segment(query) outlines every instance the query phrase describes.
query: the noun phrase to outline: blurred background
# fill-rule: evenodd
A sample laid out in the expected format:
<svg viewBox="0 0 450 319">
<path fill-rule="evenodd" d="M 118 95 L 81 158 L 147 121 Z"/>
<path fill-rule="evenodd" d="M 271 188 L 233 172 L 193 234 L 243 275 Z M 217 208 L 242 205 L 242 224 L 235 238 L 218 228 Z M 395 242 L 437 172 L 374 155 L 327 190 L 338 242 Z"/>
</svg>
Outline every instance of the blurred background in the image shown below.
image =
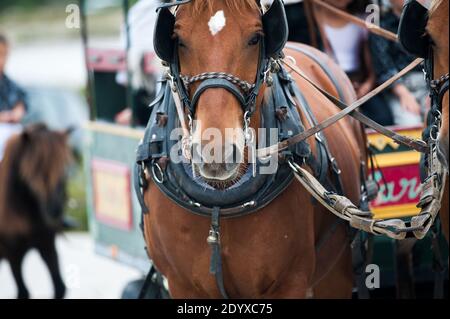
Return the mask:
<svg viewBox="0 0 450 319">
<path fill-rule="evenodd" d="M 69 141 L 76 156 L 76 163 L 70 167 L 67 189 L 68 197 L 65 212 L 66 216 L 65 223 L 69 231 L 58 237 L 57 246 L 61 263 L 61 272 L 68 289 L 67 298 L 119 298 L 128 281 L 141 277 L 143 272 L 99 256 L 97 247 L 88 232 L 88 219 L 86 191 L 87 187 L 83 146 L 89 137 L 83 132 L 89 119 L 89 92 L 88 73 L 85 48 L 101 48 L 102 52 L 113 50 L 117 56 L 123 56 L 126 44 L 124 39 L 125 7 L 134 5 L 137 1 L 107 0 L 84 1 L 84 13 L 89 23 L 84 31 L 90 35 L 83 44 L 82 26 L 77 24 L 81 16 L 81 2 L 74 0 L 1 0 L 0 5 L 0 33 L 7 37 L 9 44 L 9 53 L 5 73 L 25 91 L 28 110 L 23 122 L 27 124 L 43 122 L 53 129 L 75 128 Z M 50 277 L 37 252 L 32 250 L 26 257 L 24 263 L 24 277 L 33 298 L 51 298 L 53 293 Z M 0 298 L 15 298 L 16 292 L 14 280 L 7 263 L 0 261 Z M 112 247 L 104 255 L 117 254 L 117 247 Z M 114 79 L 119 66 L 116 70 L 110 70 L 110 77 Z M 143 253 L 144 246 L 143 242 L 139 241 L 139 248 Z M 113 81 L 120 91 L 120 81 Z M 67 20 L 70 15 L 75 13 L 74 20 Z M 115 120 L 111 117 L 104 122 Z M 109 102 L 105 100 L 106 109 Z"/>
<path fill-rule="evenodd" d="M 15 81 L 25 89 L 28 96 L 29 110 L 26 121 L 31 122 L 43 121 L 52 128 L 59 129 L 74 124 L 79 127 L 82 123 L 88 119 L 88 107 L 86 101 L 86 93 L 87 73 L 83 45 L 81 35 L 81 28 L 69 28 L 65 27 L 67 16 L 66 7 L 75 2 L 68 0 L 1 0 L 0 5 L 0 29 L 6 33 L 11 44 L 9 60 L 6 66 L 6 72 Z M 119 48 L 121 27 L 123 20 L 122 0 L 97 0 L 88 2 L 88 10 L 95 18 L 90 26 L 91 32 L 91 41 L 112 48 Z M 74 175 L 69 184 L 69 196 L 67 214 L 75 219 L 81 230 L 87 230 L 85 187 L 80 165 L 73 173 Z M 76 148 L 81 151 L 81 135 L 79 131 L 73 138 L 73 142 Z"/>
</svg>

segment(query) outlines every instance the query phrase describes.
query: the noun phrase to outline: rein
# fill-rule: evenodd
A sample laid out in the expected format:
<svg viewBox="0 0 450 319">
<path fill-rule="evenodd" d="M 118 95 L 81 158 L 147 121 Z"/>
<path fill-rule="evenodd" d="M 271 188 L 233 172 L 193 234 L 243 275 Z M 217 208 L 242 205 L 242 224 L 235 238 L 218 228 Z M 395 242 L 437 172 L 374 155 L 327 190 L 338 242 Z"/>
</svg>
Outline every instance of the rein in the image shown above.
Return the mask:
<svg viewBox="0 0 450 319">
<path fill-rule="evenodd" d="M 422 63 L 424 59 L 417 59 L 401 71 L 378 87 L 373 90 L 357 101 L 350 105 L 348 105 L 336 98 L 321 88 L 311 80 L 295 65 L 284 59 L 281 62 L 323 94 L 330 101 L 342 110 L 342 111 L 331 117 L 319 124 L 299 134 L 277 144 L 257 151 L 258 157 L 263 158 L 273 155 L 299 142 L 304 140 L 334 124 L 348 115 L 349 115 L 383 135 L 392 139 L 399 144 L 402 144 L 419 152 L 426 153 L 430 150 L 424 141 L 409 138 L 401 135 L 380 125 L 367 117 L 358 111 L 356 109 L 381 92 L 390 86 L 396 81 Z"/>
</svg>

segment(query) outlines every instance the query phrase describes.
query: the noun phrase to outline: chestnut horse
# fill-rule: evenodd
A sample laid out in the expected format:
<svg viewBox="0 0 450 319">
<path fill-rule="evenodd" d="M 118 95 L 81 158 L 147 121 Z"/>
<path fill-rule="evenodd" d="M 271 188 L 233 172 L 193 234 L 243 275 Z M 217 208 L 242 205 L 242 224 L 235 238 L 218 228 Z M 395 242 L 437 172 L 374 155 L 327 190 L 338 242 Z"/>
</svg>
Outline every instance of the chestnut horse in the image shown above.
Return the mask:
<svg viewBox="0 0 450 319">
<path fill-rule="evenodd" d="M 437 79 L 442 76 L 449 73 L 449 17 L 448 13 L 449 7 L 449 2 L 444 0 L 434 0 L 429 13 L 429 19 L 427 27 L 427 31 L 433 40 L 434 68 L 434 74 L 433 78 Z M 442 107 L 442 125 L 439 137 L 439 158 L 442 163 L 448 170 L 449 158 L 449 97 L 448 90 L 444 97 Z M 442 222 L 443 230 L 447 240 L 449 239 L 449 184 L 448 178 L 443 199 L 440 217 Z"/>
<path fill-rule="evenodd" d="M 66 289 L 60 273 L 55 243 L 55 234 L 62 229 L 62 220 L 66 197 L 65 191 L 66 169 L 71 159 L 71 152 L 67 142 L 69 132 L 54 132 L 47 129 L 44 125 L 37 124 L 28 127 L 21 133 L 10 138 L 7 143 L 3 159 L 0 165 L 0 263 L 2 258 L 9 261 L 18 289 L 18 298 L 28 298 L 29 294 L 22 275 L 22 262 L 29 249 L 34 248 L 38 250 L 49 269 L 54 286 L 55 298 L 63 298 Z"/>
<path fill-rule="evenodd" d="M 313 200 L 311 196 L 299 183 L 293 182 L 281 195 L 256 213 L 233 219 L 221 220 L 221 236 L 224 282 L 227 294 L 231 298 L 348 298 L 352 296 L 353 279 L 350 243 L 347 225 L 336 223 L 336 218 Z M 263 30 L 259 0 L 195 0 L 179 7 L 176 16 L 175 30 L 173 37 L 179 40 L 178 54 L 182 73 L 192 75 L 213 71 L 221 71 L 233 74 L 244 80 L 253 83 L 257 72 L 260 40 Z M 210 227 L 210 219 L 194 215 L 169 200 L 151 180 L 144 194 L 145 202 L 151 213 L 144 215 L 144 231 L 149 254 L 160 272 L 168 279 L 170 293 L 173 298 L 221 298 L 215 279 L 209 272 L 211 252 L 206 240 Z M 324 131 L 332 153 L 336 158 L 342 171 L 342 180 L 346 196 L 356 203 L 360 202 L 360 162 L 365 159 L 364 134 L 359 125 L 347 117 Z M 227 128 L 243 130 L 243 112 L 239 103 L 230 92 L 219 88 L 204 91 L 197 105 L 196 119 L 202 122 L 202 129 L 217 128 L 224 136 Z M 291 43 L 284 53 L 294 58 L 305 73 L 325 89 L 338 97 L 338 88 L 316 60 L 321 59 L 338 82 L 346 103 L 355 101 L 355 94 L 348 78 L 328 57 L 311 48 Z M 322 121 L 340 110 L 302 78 L 292 75 L 318 120 Z M 197 168 L 201 179 L 211 182 L 211 171 L 222 186 L 233 182 L 241 169 L 241 164 L 228 169 L 224 166 L 212 167 L 206 162 Z M 208 24 L 214 14 L 222 10 L 227 22 L 221 31 L 213 35 Z M 264 99 L 264 87 L 257 99 L 257 109 L 250 124 L 255 129 L 260 127 L 259 118 Z M 314 139 L 309 139 L 309 144 L 315 153 Z M 203 143 L 197 139 L 201 134 L 194 134 L 194 143 Z M 189 88 L 191 95 L 197 85 Z M 338 227 L 333 232 L 329 230 L 334 226 Z M 323 245 L 317 246 L 324 238 Z M 244 136 L 234 136 L 242 140 Z M 242 143 L 234 142 L 242 148 Z"/>
</svg>

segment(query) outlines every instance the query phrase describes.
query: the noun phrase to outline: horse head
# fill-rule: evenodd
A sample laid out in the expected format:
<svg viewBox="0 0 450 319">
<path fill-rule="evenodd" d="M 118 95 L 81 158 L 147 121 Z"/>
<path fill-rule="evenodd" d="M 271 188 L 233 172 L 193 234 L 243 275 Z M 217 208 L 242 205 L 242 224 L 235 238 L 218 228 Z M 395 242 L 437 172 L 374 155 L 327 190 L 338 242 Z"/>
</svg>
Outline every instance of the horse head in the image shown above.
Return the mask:
<svg viewBox="0 0 450 319">
<path fill-rule="evenodd" d="M 282 2 L 277 0 L 264 15 L 258 0 L 245 0 L 205 1 L 181 1 L 175 16 L 166 8 L 161 12 L 157 26 L 155 49 L 164 60 L 171 60 L 171 71 L 182 79 L 182 85 L 190 104 L 188 117 L 191 122 L 193 164 L 195 172 L 214 187 L 227 188 L 237 181 L 246 170 L 248 162 L 245 158 L 250 128 L 258 128 L 260 119 L 257 115 L 261 104 L 264 88 L 264 72 L 271 57 L 280 52 L 287 39 L 287 23 Z"/>
</svg>

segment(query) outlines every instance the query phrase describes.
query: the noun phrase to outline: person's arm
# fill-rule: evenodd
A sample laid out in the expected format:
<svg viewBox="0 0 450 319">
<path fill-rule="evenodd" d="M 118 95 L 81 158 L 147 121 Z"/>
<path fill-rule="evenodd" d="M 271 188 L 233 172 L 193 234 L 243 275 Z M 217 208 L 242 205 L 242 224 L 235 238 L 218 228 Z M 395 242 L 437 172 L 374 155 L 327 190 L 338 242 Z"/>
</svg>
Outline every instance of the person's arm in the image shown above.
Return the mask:
<svg viewBox="0 0 450 319">
<path fill-rule="evenodd" d="M 397 84 L 392 87 L 392 91 L 398 98 L 403 109 L 406 111 L 419 115 L 421 111 L 421 107 L 416 98 L 415 97 L 404 84 L 400 83 Z"/>
<path fill-rule="evenodd" d="M 370 50 L 375 53 L 372 56 L 373 67 L 377 78 L 377 82 L 382 83 L 386 81 L 399 72 L 396 64 L 388 49 L 389 47 L 389 41 L 378 36 L 372 35 L 370 38 Z M 394 85 L 393 84 L 391 91 L 398 98 L 403 109 L 416 114 L 420 114 L 420 106 L 414 96 L 403 83 L 401 79 Z"/>
<path fill-rule="evenodd" d="M 130 126 L 132 123 L 133 117 L 133 113 L 131 108 L 126 108 L 117 114 L 116 115 L 114 120 L 116 124 L 127 126 Z"/>
<path fill-rule="evenodd" d="M 3 123 L 12 123 L 16 124 L 21 122 L 26 113 L 26 109 L 24 103 L 22 102 L 18 102 L 14 108 L 12 109 L 13 110 L 0 112 L 0 122 Z"/>
</svg>

